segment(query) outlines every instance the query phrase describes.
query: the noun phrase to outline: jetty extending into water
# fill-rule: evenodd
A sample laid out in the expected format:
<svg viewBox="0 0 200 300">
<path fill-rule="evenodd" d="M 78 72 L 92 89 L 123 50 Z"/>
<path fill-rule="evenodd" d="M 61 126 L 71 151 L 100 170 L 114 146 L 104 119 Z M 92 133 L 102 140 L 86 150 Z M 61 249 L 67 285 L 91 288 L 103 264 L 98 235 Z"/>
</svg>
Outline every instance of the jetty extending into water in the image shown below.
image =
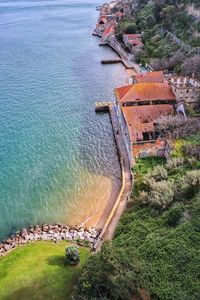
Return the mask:
<svg viewBox="0 0 200 300">
<path fill-rule="evenodd" d="M 105 59 L 101 60 L 102 65 L 103 64 L 106 64 L 119 63 L 123 61 L 119 58 L 120 59 Z"/>
</svg>

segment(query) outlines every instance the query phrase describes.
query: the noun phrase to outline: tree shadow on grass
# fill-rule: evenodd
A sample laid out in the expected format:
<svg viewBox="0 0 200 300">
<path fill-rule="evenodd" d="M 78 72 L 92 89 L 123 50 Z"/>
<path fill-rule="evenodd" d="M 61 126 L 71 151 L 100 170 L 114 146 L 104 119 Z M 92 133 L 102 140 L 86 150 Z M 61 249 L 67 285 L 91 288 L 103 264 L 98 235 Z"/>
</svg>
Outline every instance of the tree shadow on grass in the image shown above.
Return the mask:
<svg viewBox="0 0 200 300">
<path fill-rule="evenodd" d="M 53 255 L 55 256 L 51 256 L 47 259 L 47 263 L 50 265 L 55 266 L 64 267 L 68 266 L 68 264 L 66 260 L 65 256 L 57 255 Z"/>
</svg>

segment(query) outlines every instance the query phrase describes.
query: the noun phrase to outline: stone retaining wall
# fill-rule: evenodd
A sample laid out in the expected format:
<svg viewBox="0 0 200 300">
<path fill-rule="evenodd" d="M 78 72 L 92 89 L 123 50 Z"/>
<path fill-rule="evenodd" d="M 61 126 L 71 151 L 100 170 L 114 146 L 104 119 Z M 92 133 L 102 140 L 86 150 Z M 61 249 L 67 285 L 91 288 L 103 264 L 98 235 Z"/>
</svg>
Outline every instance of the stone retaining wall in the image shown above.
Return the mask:
<svg viewBox="0 0 200 300">
<path fill-rule="evenodd" d="M 47 224 L 32 226 L 27 229 L 25 228 L 15 234 L 0 244 L 0 256 L 3 256 L 15 249 L 19 246 L 32 242 L 40 240 L 58 242 L 62 240 L 72 241 L 76 242 L 78 238 L 83 242 L 79 242 L 84 245 L 84 241 L 88 241 L 86 242 L 92 249 L 100 233 L 99 231 L 92 227 L 86 230 L 86 229 L 74 227 L 71 227 L 58 223 L 54 225 Z"/>
</svg>

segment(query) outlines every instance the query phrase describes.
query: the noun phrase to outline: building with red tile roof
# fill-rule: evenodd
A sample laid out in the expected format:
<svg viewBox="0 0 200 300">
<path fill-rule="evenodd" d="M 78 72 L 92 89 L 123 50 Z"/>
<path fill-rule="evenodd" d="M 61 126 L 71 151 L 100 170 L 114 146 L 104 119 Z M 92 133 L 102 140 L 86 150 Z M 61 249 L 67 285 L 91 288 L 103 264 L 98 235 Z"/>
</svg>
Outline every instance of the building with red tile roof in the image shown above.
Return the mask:
<svg viewBox="0 0 200 300">
<path fill-rule="evenodd" d="M 141 38 L 141 34 L 123 34 L 123 41 L 126 47 L 127 47 L 133 52 L 137 49 L 144 46 L 143 45 Z"/>
<path fill-rule="evenodd" d="M 137 34 L 123 34 L 123 37 L 127 38 L 129 40 L 134 40 L 134 39 L 139 37 L 141 35 Z"/>
<path fill-rule="evenodd" d="M 176 98 L 171 89 L 168 83 L 138 83 L 136 84 L 130 85 L 117 88 L 115 90 L 117 98 L 117 102 L 118 100 L 122 106 L 148 105 L 151 104 L 172 104 L 176 102 Z"/>
<path fill-rule="evenodd" d="M 134 106 L 130 106 L 122 107 L 122 111 L 127 125 L 130 137 L 131 143 L 135 143 L 146 140 L 155 140 L 155 133 L 153 121 L 154 120 L 161 116 L 172 115 L 174 114 L 174 109 L 172 105 L 164 104 L 162 105 L 154 105 Z"/>
<path fill-rule="evenodd" d="M 134 79 L 134 83 L 163 83 L 165 78 L 165 76 L 163 72 L 161 71 L 156 71 L 152 72 L 148 72 L 144 74 L 140 74 L 133 77 Z"/>
<path fill-rule="evenodd" d="M 115 30 L 114 31 L 114 26 L 112 25 L 108 27 L 104 32 L 102 36 L 104 38 L 109 35 L 112 34 L 114 34 Z"/>
<path fill-rule="evenodd" d="M 168 149 L 163 150 L 163 145 L 160 145 L 156 142 L 159 134 L 155 131 L 154 120 L 161 116 L 172 115 L 174 114 L 174 104 L 176 103 L 176 99 L 168 83 L 161 83 L 138 83 L 131 85 L 124 86 L 115 90 L 117 99 L 116 104 L 116 109 L 117 115 L 123 134 L 123 138 L 129 156 L 130 164 L 131 166 L 135 155 L 134 149 L 135 145 L 142 145 L 147 143 L 151 143 L 152 151 L 148 150 L 152 155 L 152 153 L 165 156 L 168 155 Z M 141 148 L 141 153 L 144 150 L 145 146 Z M 137 156 L 140 151 L 138 147 Z"/>
</svg>

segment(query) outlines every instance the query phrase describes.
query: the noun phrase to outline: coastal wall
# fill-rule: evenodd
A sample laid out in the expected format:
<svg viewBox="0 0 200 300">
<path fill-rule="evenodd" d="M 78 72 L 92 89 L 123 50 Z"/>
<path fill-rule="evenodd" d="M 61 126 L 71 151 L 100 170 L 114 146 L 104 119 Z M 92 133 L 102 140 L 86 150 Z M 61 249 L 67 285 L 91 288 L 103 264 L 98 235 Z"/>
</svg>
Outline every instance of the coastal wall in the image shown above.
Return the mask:
<svg viewBox="0 0 200 300">
<path fill-rule="evenodd" d="M 104 240 L 113 238 L 116 227 L 122 214 L 123 213 L 131 194 L 133 183 L 131 179 L 132 177 L 129 159 L 127 151 L 124 143 L 123 136 L 120 125 L 118 120 L 116 111 L 113 104 L 109 104 L 109 113 L 112 126 L 113 130 L 113 134 L 115 139 L 121 168 L 122 180 L 122 184 L 121 189 L 112 210 L 106 221 L 104 226 L 94 245 L 94 249 L 96 252 L 100 250 Z"/>
<path fill-rule="evenodd" d="M 100 233 L 99 231 L 92 227 L 87 229 L 87 230 L 82 228 L 72 227 L 67 226 L 60 223 L 54 224 L 56 225 L 47 224 L 32 226 L 27 229 L 25 228 L 15 234 L 2 243 L 0 245 L 0 257 L 3 256 L 22 245 L 24 245 L 31 242 L 35 242 L 39 240 L 49 241 L 53 241 L 56 243 L 60 241 L 65 240 L 75 242 L 78 240 L 79 244 L 86 245 L 92 248 L 96 242 L 97 239 Z"/>
</svg>

